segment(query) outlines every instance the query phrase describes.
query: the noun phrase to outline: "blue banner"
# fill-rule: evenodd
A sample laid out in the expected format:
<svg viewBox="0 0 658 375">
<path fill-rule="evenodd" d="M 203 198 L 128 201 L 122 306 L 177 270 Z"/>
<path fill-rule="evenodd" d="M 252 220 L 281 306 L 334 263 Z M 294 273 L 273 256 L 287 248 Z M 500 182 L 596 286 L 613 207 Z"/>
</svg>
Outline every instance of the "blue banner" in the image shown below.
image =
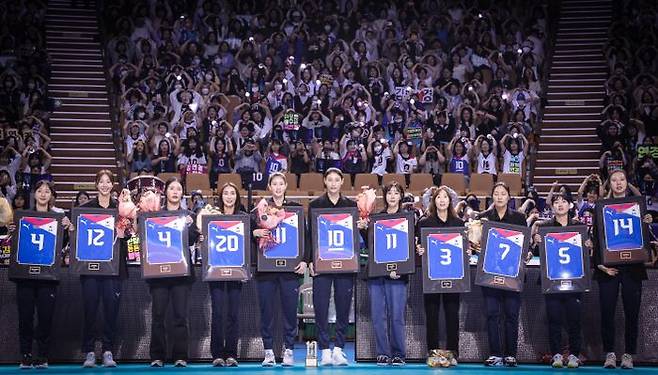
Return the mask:
<svg viewBox="0 0 658 375">
<path fill-rule="evenodd" d="M 583 262 L 583 242 L 580 233 L 574 232 L 564 232 L 560 233 L 548 233 L 545 237 L 546 264 L 547 276 L 549 280 L 564 280 L 579 279 L 585 277 L 585 272 Z"/>
<path fill-rule="evenodd" d="M 18 224 L 19 228 L 18 236 L 19 236 L 17 255 L 17 263 L 23 265 L 53 266 L 55 264 L 56 254 L 57 235 L 58 223 L 56 219 L 50 218 L 23 217 Z"/>
<path fill-rule="evenodd" d="M 208 225 L 209 230 L 208 247 L 209 258 L 208 265 L 211 267 L 242 267 L 245 263 L 245 230 L 243 221 L 211 221 Z"/>
<path fill-rule="evenodd" d="M 185 249 L 183 249 L 183 240 L 182 236 L 185 225 L 185 217 L 153 217 L 146 219 L 145 225 L 146 239 L 146 263 L 153 265 L 157 264 L 180 263 L 185 262 Z"/>
<path fill-rule="evenodd" d="M 497 228 L 491 228 L 487 234 L 486 246 L 483 264 L 483 271 L 488 274 L 514 278 L 518 276 L 523 250 L 522 248 L 524 237 L 523 233 L 516 231 Z"/>
<path fill-rule="evenodd" d="M 353 218 L 351 214 L 320 214 L 317 218 L 318 253 L 320 260 L 346 260 L 353 259 L 355 255 L 354 246 L 353 233 Z"/>
<path fill-rule="evenodd" d="M 639 204 L 633 202 L 631 203 L 611 204 L 603 207 L 604 223 L 604 228 L 607 246 L 608 251 L 620 251 L 637 249 L 643 247 L 642 218 Z"/>
<path fill-rule="evenodd" d="M 463 237 L 461 233 L 441 233 L 428 234 L 427 241 L 427 246 L 428 278 L 432 280 L 459 279 L 464 279 L 464 260 Z"/>
<path fill-rule="evenodd" d="M 277 243 L 263 253 L 264 257 L 268 259 L 293 259 L 297 257 L 299 253 L 299 215 L 294 212 L 286 212 L 286 216 L 277 227 L 273 230 L 271 232 Z"/>
<path fill-rule="evenodd" d="M 111 262 L 113 258 L 115 219 L 113 215 L 103 214 L 79 214 L 76 226 L 76 260 L 81 261 L 106 262 Z"/>
<path fill-rule="evenodd" d="M 407 218 L 397 218 L 395 219 L 387 219 L 379 220 L 374 223 L 374 262 L 380 264 L 408 261 L 409 257 L 409 224 Z"/>
</svg>

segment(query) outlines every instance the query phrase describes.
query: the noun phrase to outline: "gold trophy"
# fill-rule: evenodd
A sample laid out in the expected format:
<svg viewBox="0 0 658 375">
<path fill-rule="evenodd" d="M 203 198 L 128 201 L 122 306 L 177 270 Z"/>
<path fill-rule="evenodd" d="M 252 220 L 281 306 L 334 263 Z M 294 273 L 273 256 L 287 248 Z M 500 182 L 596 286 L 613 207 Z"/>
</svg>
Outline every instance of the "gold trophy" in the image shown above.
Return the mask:
<svg viewBox="0 0 658 375">
<path fill-rule="evenodd" d="M 317 341 L 307 341 L 306 344 L 307 351 L 306 354 L 306 367 L 317 367 L 318 365 L 317 352 Z"/>
</svg>

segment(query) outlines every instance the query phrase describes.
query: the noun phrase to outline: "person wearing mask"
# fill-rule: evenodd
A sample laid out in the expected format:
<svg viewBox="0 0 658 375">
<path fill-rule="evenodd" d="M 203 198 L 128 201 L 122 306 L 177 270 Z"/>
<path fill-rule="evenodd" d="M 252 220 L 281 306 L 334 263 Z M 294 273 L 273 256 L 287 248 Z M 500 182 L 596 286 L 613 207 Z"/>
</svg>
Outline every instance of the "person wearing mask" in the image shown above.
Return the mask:
<svg viewBox="0 0 658 375">
<path fill-rule="evenodd" d="M 354 289 L 354 274 L 329 274 L 315 275 L 311 262 L 310 270 L 313 278 L 313 301 L 316 325 L 318 332 L 318 346 L 321 352 L 320 365 L 324 366 L 331 365 L 344 366 L 348 364 L 348 360 L 344 351 L 346 331 L 349 323 L 349 315 Z M 308 216 L 312 218 L 313 209 L 356 207 L 356 202 L 347 198 L 341 194 L 341 189 L 344 182 L 343 172 L 336 168 L 329 168 L 324 172 L 323 177 L 326 193 L 310 202 Z M 334 289 L 334 298 L 336 309 L 336 340 L 333 352 L 329 347 L 329 334 L 328 315 L 332 284 Z M 367 222 L 361 219 L 358 223 L 358 229 L 367 229 Z M 312 244 L 306 243 L 309 248 Z"/>
<path fill-rule="evenodd" d="M 370 297 L 370 308 L 375 336 L 378 367 L 387 365 L 400 366 L 406 365 L 406 353 L 405 312 L 408 283 L 408 277 L 404 275 L 398 275 L 395 271 L 391 271 L 388 276 L 373 277 L 367 280 Z M 386 214 L 400 213 L 403 209 L 401 201 L 404 196 L 404 188 L 396 182 L 392 181 L 383 187 L 384 203 L 384 209 L 379 213 Z M 370 247 L 375 246 L 371 242 Z"/>
<path fill-rule="evenodd" d="M 566 316 L 566 327 L 569 337 L 569 355 L 566 362 L 568 368 L 578 368 L 580 364 L 579 356 L 581 351 L 581 341 L 582 292 L 572 293 L 545 294 L 546 309 L 548 322 L 550 351 L 554 354 L 551 363 L 553 368 L 562 368 L 565 362 L 562 353 L 562 338 L 561 334 L 563 326 L 563 316 Z M 544 240 L 538 233 L 539 227 L 559 227 L 572 226 L 581 224 L 569 217 L 569 210 L 571 202 L 568 196 L 562 193 L 557 193 L 552 196 L 552 209 L 555 216 L 551 219 L 533 225 L 533 244 L 538 245 Z M 588 239 L 585 243 L 585 247 L 592 247 L 592 242 Z"/>
<path fill-rule="evenodd" d="M 82 346 L 81 350 L 86 356 L 82 367 L 91 368 L 96 367 L 95 342 L 95 334 L 94 329 L 97 319 L 98 308 L 101 301 L 103 305 L 103 317 L 104 321 L 102 339 L 102 363 L 104 367 L 116 367 L 116 363 L 113 358 L 113 351 L 117 329 L 117 320 L 122 287 L 122 279 L 127 277 L 126 259 L 127 255 L 127 244 L 120 238 L 119 276 L 104 276 L 84 275 L 80 276 L 84 316 Z M 110 197 L 114 184 L 114 178 L 112 172 L 108 170 L 100 170 L 96 175 L 96 185 L 98 196 L 84 204 L 84 208 L 118 209 L 118 202 Z"/>
<path fill-rule="evenodd" d="M 497 289 L 486 287 L 482 287 L 485 303 L 489 347 L 491 355 L 485 362 L 485 366 L 503 366 L 514 367 L 518 364 L 516 358 L 518 342 L 518 319 L 521 300 L 519 292 Z M 497 222 L 522 226 L 526 226 L 526 216 L 509 208 L 510 194 L 509 188 L 504 182 L 498 182 L 493 186 L 492 195 L 493 207 L 481 213 L 479 218 Z M 501 347 L 501 331 L 500 326 L 501 310 L 504 310 L 505 345 Z"/>
<path fill-rule="evenodd" d="M 459 342 L 459 319 L 460 293 L 437 293 L 435 294 L 424 294 L 424 306 L 426 318 L 426 339 L 427 347 L 430 351 L 427 362 L 430 367 L 440 366 L 445 367 L 457 365 Z M 416 227 L 416 238 L 420 238 L 422 228 L 464 227 L 464 221 L 458 218 L 454 209 L 451 195 L 448 187 L 441 186 L 433 191 L 426 216 L 420 219 Z M 439 341 L 439 318 L 441 303 L 443 303 L 445 313 L 446 339 L 446 351 L 440 350 Z M 422 256 L 426 250 L 419 241 L 416 248 L 418 255 Z"/>
<path fill-rule="evenodd" d="M 282 312 L 284 335 L 284 348 L 281 356 L 283 366 L 292 366 L 294 362 L 293 352 L 295 339 L 297 334 L 297 310 L 299 287 L 299 278 L 305 274 L 307 267 L 307 262 L 310 257 L 309 248 L 307 248 L 307 253 L 304 254 L 304 261 L 299 262 L 294 272 L 258 272 L 256 276 L 261 317 L 260 324 L 261 335 L 265 352 L 265 357 L 262 363 L 263 367 L 271 367 L 277 365 L 273 348 L 273 334 L 275 307 L 275 300 L 279 299 Z M 268 188 L 272 194 L 272 198 L 268 200 L 269 205 L 280 208 L 301 206 L 299 203 L 287 200 L 285 194 L 288 187 L 286 176 L 278 171 L 269 176 L 268 183 Z M 270 235 L 270 229 L 253 229 L 253 237 L 258 238 Z"/>
<path fill-rule="evenodd" d="M 239 281 L 212 281 L 208 283 L 211 300 L 212 311 L 211 332 L 211 353 L 213 358 L 212 367 L 238 367 L 237 350 L 239 330 L 239 315 L 240 300 L 243 282 Z M 219 208 L 223 215 L 232 215 L 247 214 L 242 206 L 238 187 L 232 183 L 225 183 L 218 192 L 219 198 Z M 227 310 L 227 319 L 223 319 L 223 311 Z M 202 235 L 201 242 L 206 241 Z"/>
<path fill-rule="evenodd" d="M 20 368 L 25 369 L 35 368 L 40 369 L 48 369 L 48 356 L 51 334 L 51 330 L 59 281 L 24 279 L 13 279 L 16 285 L 16 295 L 18 311 L 18 322 L 19 340 L 21 357 Z M 52 204 L 55 193 L 53 184 L 45 180 L 40 180 L 35 184 L 34 195 L 34 209 L 35 213 L 44 212 L 54 212 Z M 67 217 L 63 217 L 61 224 L 66 233 L 74 228 Z M 33 358 L 32 348 L 34 338 L 38 345 L 37 357 Z M 16 232 L 16 226 L 12 224 L 8 228 L 10 233 Z M 35 329 L 34 321 L 35 311 L 38 317 L 38 322 Z M 64 245 L 68 240 L 65 234 Z"/>
<path fill-rule="evenodd" d="M 172 355 L 175 361 L 175 367 L 187 367 L 188 349 L 188 298 L 194 277 L 190 271 L 190 276 L 184 277 L 168 277 L 147 280 L 152 298 L 152 311 L 150 356 L 152 360 L 151 367 L 163 367 L 167 349 L 167 340 L 173 343 Z M 179 177 L 171 177 L 165 184 L 165 203 L 161 211 L 184 211 L 181 205 L 183 190 Z M 186 225 L 188 226 L 189 244 L 195 244 L 198 238 L 198 231 L 195 225 L 194 213 L 188 211 L 186 215 Z M 168 333 L 165 324 L 165 319 L 170 301 L 172 306 L 173 314 L 173 326 Z M 186 256 L 191 272 L 193 268 L 189 252 Z"/>
<path fill-rule="evenodd" d="M 594 252 L 593 261 L 595 268 L 594 279 L 598 281 L 599 287 L 599 297 L 601 312 L 601 329 L 603 345 L 603 351 L 607 354 L 603 367 L 611 369 L 616 368 L 615 339 L 616 326 L 615 319 L 618 296 L 621 288 L 622 299 L 625 321 L 625 347 L 620 366 L 624 369 L 633 369 L 633 356 L 637 351 L 637 343 L 642 290 L 642 282 L 648 278 L 644 263 L 610 266 L 603 265 L 598 248 Z M 624 198 L 632 195 L 626 174 L 622 169 L 611 172 L 607 184 L 610 188 L 607 198 Z M 651 214 L 646 214 L 643 218 L 643 222 L 647 224 L 652 222 Z M 598 234 L 596 220 L 594 220 L 594 234 Z M 602 239 L 595 237 L 595 246 L 601 243 Z"/>
</svg>

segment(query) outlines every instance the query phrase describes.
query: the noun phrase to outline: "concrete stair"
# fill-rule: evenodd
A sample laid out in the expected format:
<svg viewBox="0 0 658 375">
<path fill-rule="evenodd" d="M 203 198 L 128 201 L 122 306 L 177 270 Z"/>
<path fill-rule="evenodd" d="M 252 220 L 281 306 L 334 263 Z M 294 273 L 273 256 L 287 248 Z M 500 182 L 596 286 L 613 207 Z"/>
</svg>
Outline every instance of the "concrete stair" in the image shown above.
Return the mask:
<svg viewBox="0 0 658 375">
<path fill-rule="evenodd" d="M 602 49 L 607 40 L 607 31 L 611 21 L 612 1 L 598 0 L 562 0 L 561 5 L 552 64 L 549 73 L 547 96 L 548 104 L 545 109 L 541 129 L 541 135 L 533 178 L 533 184 L 540 194 L 547 194 L 555 180 L 568 185 L 575 191 L 586 176 L 598 171 L 598 162 L 601 143 L 596 134 L 596 128 L 600 124 L 605 94 L 604 84 L 608 76 L 608 70 Z"/>
<path fill-rule="evenodd" d="M 112 136 L 112 129 L 105 71 L 103 60 L 102 47 L 99 41 L 99 28 L 96 9 L 71 9 L 69 0 L 49 0 L 46 18 L 46 34 L 47 48 L 52 61 L 51 67 L 52 73 L 49 88 L 52 96 L 61 102 L 61 106 L 54 111 L 51 117 L 51 148 L 53 159 L 51 169 L 58 195 L 58 206 L 69 209 L 71 201 L 79 190 L 86 190 L 94 181 L 96 172 L 101 169 L 109 169 L 117 173 L 116 152 Z"/>
</svg>

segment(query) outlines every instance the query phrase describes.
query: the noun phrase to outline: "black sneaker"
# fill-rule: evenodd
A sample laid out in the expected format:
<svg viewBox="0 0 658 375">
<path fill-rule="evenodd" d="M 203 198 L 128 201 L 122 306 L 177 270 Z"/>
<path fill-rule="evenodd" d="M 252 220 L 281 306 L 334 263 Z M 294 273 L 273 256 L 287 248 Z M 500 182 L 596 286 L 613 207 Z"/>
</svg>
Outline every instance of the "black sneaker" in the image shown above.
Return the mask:
<svg viewBox="0 0 658 375">
<path fill-rule="evenodd" d="M 399 357 L 394 357 L 391 362 L 391 365 L 394 366 L 403 366 L 406 364 L 405 360 Z"/>
<path fill-rule="evenodd" d="M 38 358 L 34 360 L 33 364 L 34 368 L 39 369 L 47 369 L 48 367 L 48 362 L 47 358 L 39 357 Z"/>
<path fill-rule="evenodd" d="M 377 357 L 377 365 L 380 366 L 386 366 L 390 364 L 390 359 L 388 356 L 384 355 L 380 355 L 378 356 Z"/>
<path fill-rule="evenodd" d="M 509 356 L 504 358 L 504 365 L 508 367 L 517 367 L 517 362 L 516 358 L 512 356 Z"/>
<path fill-rule="evenodd" d="M 19 368 L 22 369 L 32 369 L 33 367 L 33 359 L 31 354 L 24 354 L 20 363 Z"/>
</svg>

